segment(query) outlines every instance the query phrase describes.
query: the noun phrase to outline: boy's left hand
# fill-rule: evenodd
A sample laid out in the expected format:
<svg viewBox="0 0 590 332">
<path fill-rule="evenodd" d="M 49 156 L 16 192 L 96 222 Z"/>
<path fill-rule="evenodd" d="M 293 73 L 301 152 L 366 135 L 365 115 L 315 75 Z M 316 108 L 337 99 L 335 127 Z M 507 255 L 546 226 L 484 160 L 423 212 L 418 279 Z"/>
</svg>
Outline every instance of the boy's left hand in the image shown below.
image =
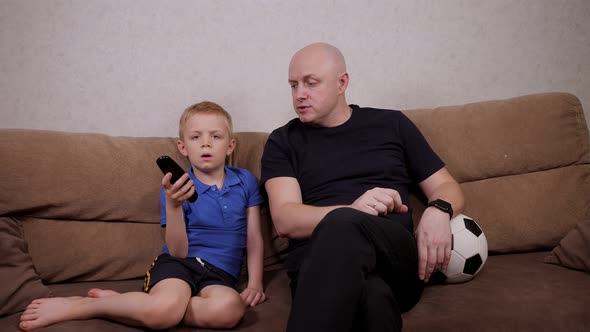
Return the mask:
<svg viewBox="0 0 590 332">
<path fill-rule="evenodd" d="M 242 291 L 240 295 L 242 299 L 247 306 L 252 306 L 252 307 L 265 301 L 266 297 L 264 293 L 261 289 L 257 289 L 248 287 Z"/>
</svg>

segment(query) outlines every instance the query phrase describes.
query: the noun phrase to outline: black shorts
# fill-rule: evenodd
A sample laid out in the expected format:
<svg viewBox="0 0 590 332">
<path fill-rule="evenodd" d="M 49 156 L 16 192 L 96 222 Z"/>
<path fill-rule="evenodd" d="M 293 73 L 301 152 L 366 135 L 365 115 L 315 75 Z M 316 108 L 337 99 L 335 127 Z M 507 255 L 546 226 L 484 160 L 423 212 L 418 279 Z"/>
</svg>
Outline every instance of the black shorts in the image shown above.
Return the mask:
<svg viewBox="0 0 590 332">
<path fill-rule="evenodd" d="M 198 259 L 194 257 L 180 258 L 164 253 L 156 257 L 144 278 L 144 284 L 143 289 L 147 294 L 157 282 L 165 279 L 174 278 L 183 280 L 189 284 L 191 288 L 191 296 L 196 296 L 204 287 L 212 285 L 222 285 L 235 289 L 237 281 L 235 278 L 223 270 L 209 263 L 202 259 Z"/>
</svg>

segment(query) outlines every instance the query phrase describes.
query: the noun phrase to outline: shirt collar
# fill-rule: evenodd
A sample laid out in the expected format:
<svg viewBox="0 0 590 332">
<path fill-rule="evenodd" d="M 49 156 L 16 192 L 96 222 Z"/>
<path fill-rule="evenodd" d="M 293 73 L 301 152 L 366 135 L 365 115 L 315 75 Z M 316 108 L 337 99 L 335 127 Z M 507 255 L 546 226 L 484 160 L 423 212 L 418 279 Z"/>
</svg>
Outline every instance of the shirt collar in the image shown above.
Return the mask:
<svg viewBox="0 0 590 332">
<path fill-rule="evenodd" d="M 224 166 L 225 174 L 226 174 L 225 179 L 223 185 L 222 192 L 227 187 L 237 184 L 240 182 L 239 178 L 236 172 L 232 169 L 227 166 Z M 193 180 L 195 187 L 196 192 L 200 195 L 202 194 L 211 188 L 211 186 L 203 183 L 195 176 L 193 172 L 192 166 L 189 170 L 189 177 Z"/>
</svg>

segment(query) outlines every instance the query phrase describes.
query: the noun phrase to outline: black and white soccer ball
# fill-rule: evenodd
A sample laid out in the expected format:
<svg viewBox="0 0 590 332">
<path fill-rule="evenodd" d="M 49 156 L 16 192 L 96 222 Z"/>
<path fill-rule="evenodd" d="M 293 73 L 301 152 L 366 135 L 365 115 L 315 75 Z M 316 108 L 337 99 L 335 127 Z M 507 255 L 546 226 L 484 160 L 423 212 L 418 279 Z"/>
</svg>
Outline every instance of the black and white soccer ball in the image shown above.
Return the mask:
<svg viewBox="0 0 590 332">
<path fill-rule="evenodd" d="M 482 229 L 473 219 L 462 214 L 458 214 L 451 221 L 452 244 L 451 257 L 446 272 L 443 273 L 446 278 L 444 283 L 459 283 L 471 280 L 474 276 L 480 272 L 486 261 L 488 256 L 488 246 L 486 237 Z"/>
</svg>

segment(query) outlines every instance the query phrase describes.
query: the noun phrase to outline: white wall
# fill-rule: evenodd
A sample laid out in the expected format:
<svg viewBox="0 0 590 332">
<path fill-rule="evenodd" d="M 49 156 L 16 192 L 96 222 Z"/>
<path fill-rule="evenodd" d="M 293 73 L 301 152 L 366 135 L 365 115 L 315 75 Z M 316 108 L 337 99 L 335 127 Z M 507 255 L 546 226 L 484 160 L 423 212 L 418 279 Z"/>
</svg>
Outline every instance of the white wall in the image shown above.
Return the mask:
<svg viewBox="0 0 590 332">
<path fill-rule="evenodd" d="M 185 106 L 201 100 L 215 100 L 232 113 L 237 131 L 269 131 L 293 117 L 287 78 L 287 68 L 291 55 L 302 46 L 315 41 L 327 41 L 339 47 L 347 59 L 351 80 L 347 101 L 361 105 L 402 109 L 448 105 L 550 91 L 566 91 L 576 94 L 581 100 L 590 119 L 590 0 L 400 1 L 196 1 L 38 1 L 0 0 L 0 127 L 15 127 L 100 132 L 117 135 L 142 136 L 175 136 L 177 131 L 177 119 Z"/>
</svg>

